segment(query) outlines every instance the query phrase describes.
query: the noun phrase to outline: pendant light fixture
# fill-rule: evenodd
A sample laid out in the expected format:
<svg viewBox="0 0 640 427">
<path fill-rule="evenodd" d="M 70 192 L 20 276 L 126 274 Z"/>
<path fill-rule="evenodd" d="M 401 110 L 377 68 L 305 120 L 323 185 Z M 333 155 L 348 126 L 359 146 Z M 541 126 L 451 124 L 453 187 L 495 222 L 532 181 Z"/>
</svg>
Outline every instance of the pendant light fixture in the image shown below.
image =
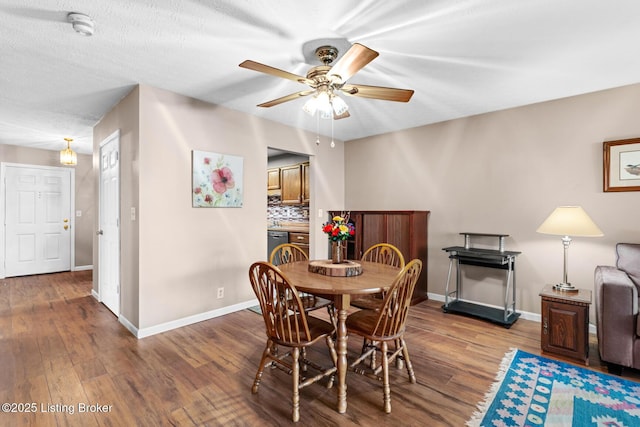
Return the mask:
<svg viewBox="0 0 640 427">
<path fill-rule="evenodd" d="M 63 138 L 67 143 L 67 148 L 60 151 L 60 163 L 64 165 L 69 165 L 73 166 L 77 164 L 77 155 L 70 147 L 70 142 L 74 140 L 71 138 Z"/>
</svg>

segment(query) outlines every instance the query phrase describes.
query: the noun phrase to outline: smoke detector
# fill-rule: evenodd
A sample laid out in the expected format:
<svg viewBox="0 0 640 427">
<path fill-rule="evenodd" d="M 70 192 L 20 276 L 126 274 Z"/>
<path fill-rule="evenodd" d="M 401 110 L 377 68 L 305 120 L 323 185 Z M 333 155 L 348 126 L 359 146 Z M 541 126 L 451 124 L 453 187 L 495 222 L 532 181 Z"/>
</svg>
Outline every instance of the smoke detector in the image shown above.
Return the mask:
<svg viewBox="0 0 640 427">
<path fill-rule="evenodd" d="M 94 23 L 92 19 L 87 15 L 80 13 L 72 12 L 67 15 L 67 20 L 71 23 L 74 30 L 78 33 L 85 36 L 89 36 L 93 35 L 94 31 Z"/>
</svg>

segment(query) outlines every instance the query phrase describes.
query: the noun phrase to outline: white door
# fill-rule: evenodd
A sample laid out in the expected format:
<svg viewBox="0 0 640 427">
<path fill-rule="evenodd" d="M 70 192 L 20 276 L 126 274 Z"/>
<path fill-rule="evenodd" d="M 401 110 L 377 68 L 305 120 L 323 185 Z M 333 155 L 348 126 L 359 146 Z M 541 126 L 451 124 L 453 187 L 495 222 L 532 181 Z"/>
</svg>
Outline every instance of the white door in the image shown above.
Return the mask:
<svg viewBox="0 0 640 427">
<path fill-rule="evenodd" d="M 116 132 L 101 143 L 100 152 L 99 221 L 99 260 L 98 279 L 100 299 L 114 314 L 119 315 L 120 305 L 120 248 L 119 187 L 119 133 Z"/>
<path fill-rule="evenodd" d="M 29 165 L 7 165 L 5 169 L 5 224 L 5 273 L 7 277 L 67 271 L 71 270 L 72 212 L 71 186 L 73 169 L 48 167 L 40 167 Z"/>
</svg>

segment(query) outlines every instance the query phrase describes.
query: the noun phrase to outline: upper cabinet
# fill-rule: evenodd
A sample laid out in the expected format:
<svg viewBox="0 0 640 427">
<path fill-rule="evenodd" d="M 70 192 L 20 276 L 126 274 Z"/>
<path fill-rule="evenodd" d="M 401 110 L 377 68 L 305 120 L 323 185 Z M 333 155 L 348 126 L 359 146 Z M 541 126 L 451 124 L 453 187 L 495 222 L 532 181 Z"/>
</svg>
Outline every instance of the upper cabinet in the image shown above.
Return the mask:
<svg viewBox="0 0 640 427">
<path fill-rule="evenodd" d="M 302 204 L 302 169 L 300 164 L 296 165 L 293 165 L 280 168 L 281 176 L 281 204 Z"/>
<path fill-rule="evenodd" d="M 293 205 L 308 204 L 310 199 L 309 192 L 309 163 L 302 163 L 293 165 L 280 167 L 279 170 L 281 201 L 282 204 L 291 204 Z"/>
<path fill-rule="evenodd" d="M 302 200 L 303 204 L 308 204 L 310 201 L 310 190 L 309 171 L 310 173 L 309 163 L 304 163 L 301 165 L 302 169 Z"/>
<path fill-rule="evenodd" d="M 280 181 L 280 169 L 278 168 L 272 168 L 267 170 L 267 174 L 268 180 L 267 190 L 277 190 L 281 188 Z"/>
</svg>

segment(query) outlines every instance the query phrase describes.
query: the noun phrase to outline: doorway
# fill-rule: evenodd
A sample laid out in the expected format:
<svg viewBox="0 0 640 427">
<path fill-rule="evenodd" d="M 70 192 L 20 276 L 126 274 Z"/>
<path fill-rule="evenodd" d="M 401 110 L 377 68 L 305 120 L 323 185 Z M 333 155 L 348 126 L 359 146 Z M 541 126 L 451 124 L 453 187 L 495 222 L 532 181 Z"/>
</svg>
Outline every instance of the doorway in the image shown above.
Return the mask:
<svg viewBox="0 0 640 427">
<path fill-rule="evenodd" d="M 4 262 L 0 269 L 0 277 L 10 277 L 66 271 L 71 270 L 74 253 L 74 219 L 72 215 L 74 203 L 75 170 L 69 168 L 3 163 L 0 170 L 2 206 L 2 215 L 5 226 L 1 241 Z"/>
<path fill-rule="evenodd" d="M 99 264 L 98 275 L 99 296 L 102 303 L 118 317 L 120 312 L 120 174 L 119 131 L 116 132 L 101 142 L 99 154 L 100 161 L 99 178 L 99 204 L 98 255 Z"/>
<path fill-rule="evenodd" d="M 267 259 L 269 259 L 271 249 L 277 244 L 284 243 L 294 243 L 299 245 L 308 256 L 311 246 L 309 228 L 310 219 L 311 175 L 310 157 L 306 155 L 272 148 L 268 148 L 267 171 L 267 249 Z"/>
</svg>

